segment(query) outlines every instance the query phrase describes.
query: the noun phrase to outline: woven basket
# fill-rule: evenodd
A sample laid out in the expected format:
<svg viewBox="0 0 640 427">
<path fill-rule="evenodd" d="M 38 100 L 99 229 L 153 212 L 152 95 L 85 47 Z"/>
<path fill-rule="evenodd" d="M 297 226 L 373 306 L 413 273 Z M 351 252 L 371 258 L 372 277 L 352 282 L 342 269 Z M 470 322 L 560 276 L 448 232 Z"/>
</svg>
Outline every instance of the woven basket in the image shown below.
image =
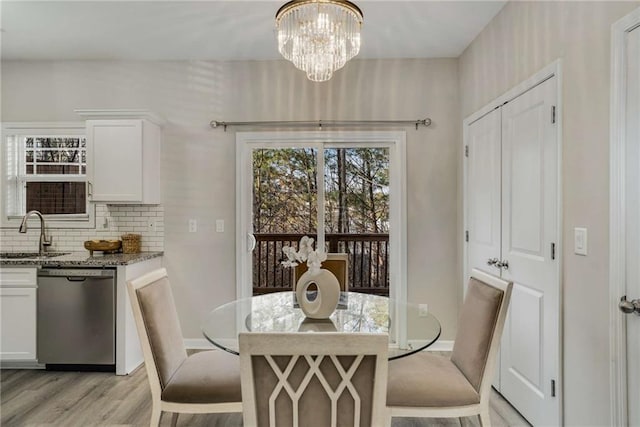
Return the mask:
<svg viewBox="0 0 640 427">
<path fill-rule="evenodd" d="M 141 234 L 125 234 L 121 236 L 122 242 L 122 253 L 139 253 L 141 248 Z"/>
</svg>

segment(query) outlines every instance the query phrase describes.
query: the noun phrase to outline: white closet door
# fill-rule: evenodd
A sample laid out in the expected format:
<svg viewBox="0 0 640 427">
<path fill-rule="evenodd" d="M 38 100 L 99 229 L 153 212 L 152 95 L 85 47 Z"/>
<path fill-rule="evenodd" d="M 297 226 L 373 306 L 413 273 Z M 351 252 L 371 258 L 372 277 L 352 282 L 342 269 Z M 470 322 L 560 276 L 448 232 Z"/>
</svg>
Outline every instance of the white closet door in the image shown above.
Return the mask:
<svg viewBox="0 0 640 427">
<path fill-rule="evenodd" d="M 628 300 L 640 299 L 640 229 L 640 78 L 640 27 L 628 32 L 626 48 L 627 67 L 626 125 L 626 163 L 625 167 L 626 177 L 625 193 L 626 207 L 626 238 L 626 295 Z M 633 314 L 626 314 L 627 363 L 628 399 L 627 397 L 628 421 L 629 426 L 640 426 L 640 317 Z"/>
<path fill-rule="evenodd" d="M 500 269 L 487 263 L 491 259 L 500 259 L 501 235 L 501 141 L 501 114 L 500 109 L 496 109 L 469 125 L 467 129 L 467 143 L 468 148 L 466 188 L 467 192 L 467 228 L 469 235 L 467 250 L 467 278 L 472 268 L 476 268 L 500 276 Z"/>
<path fill-rule="evenodd" d="M 559 399 L 552 396 L 552 379 L 558 388 L 559 332 L 559 301 L 557 263 L 552 257 L 552 244 L 557 243 L 558 229 L 558 146 L 555 125 L 552 121 L 552 108 L 556 101 L 556 77 L 553 77 L 506 104 L 502 109 L 502 262 L 508 262 L 508 267 L 503 269 L 502 277 L 514 282 L 511 304 L 503 336 L 501 356 L 501 393 L 534 425 L 559 425 Z"/>
</svg>

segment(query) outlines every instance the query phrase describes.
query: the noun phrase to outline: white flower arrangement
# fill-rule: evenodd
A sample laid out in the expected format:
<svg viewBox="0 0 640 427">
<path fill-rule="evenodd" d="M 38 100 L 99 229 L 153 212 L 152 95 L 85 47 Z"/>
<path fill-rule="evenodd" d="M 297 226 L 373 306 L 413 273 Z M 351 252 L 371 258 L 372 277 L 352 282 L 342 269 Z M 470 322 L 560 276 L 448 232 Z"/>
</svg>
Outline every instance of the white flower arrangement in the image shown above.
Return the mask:
<svg viewBox="0 0 640 427">
<path fill-rule="evenodd" d="M 282 251 L 287 258 L 280 263 L 285 267 L 294 267 L 305 261 L 311 274 L 316 274 L 320 269 L 322 264 L 327 258 L 327 254 L 322 251 L 313 249 L 313 245 L 314 239 L 304 235 L 299 242 L 299 250 L 296 252 L 294 248 L 289 246 L 283 246 Z"/>
</svg>

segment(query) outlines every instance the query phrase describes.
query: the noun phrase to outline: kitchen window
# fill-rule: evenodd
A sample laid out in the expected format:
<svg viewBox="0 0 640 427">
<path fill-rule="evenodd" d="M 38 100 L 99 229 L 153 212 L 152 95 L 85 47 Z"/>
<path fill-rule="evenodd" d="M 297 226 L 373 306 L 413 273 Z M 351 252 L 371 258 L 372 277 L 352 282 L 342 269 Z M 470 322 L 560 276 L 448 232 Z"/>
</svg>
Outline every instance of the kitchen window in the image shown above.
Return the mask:
<svg viewBox="0 0 640 427">
<path fill-rule="evenodd" d="M 12 226 L 20 220 L 25 213 L 31 210 L 38 210 L 46 217 L 48 226 L 58 228 L 93 228 L 95 223 L 92 207 L 87 196 L 86 157 L 86 138 L 84 125 L 58 125 L 49 126 L 7 125 L 3 127 L 3 165 L 8 173 L 3 174 L 3 226 Z"/>
</svg>

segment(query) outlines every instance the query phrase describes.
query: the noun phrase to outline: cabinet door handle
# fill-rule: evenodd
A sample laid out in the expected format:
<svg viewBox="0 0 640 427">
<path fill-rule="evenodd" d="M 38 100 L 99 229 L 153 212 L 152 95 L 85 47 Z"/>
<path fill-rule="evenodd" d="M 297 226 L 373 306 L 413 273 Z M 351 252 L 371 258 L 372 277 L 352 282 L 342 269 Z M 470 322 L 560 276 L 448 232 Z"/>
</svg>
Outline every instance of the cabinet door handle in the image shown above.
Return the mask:
<svg viewBox="0 0 640 427">
<path fill-rule="evenodd" d="M 89 181 L 87 182 L 88 194 L 89 198 L 92 198 L 93 194 L 93 185 L 91 181 Z"/>
</svg>

